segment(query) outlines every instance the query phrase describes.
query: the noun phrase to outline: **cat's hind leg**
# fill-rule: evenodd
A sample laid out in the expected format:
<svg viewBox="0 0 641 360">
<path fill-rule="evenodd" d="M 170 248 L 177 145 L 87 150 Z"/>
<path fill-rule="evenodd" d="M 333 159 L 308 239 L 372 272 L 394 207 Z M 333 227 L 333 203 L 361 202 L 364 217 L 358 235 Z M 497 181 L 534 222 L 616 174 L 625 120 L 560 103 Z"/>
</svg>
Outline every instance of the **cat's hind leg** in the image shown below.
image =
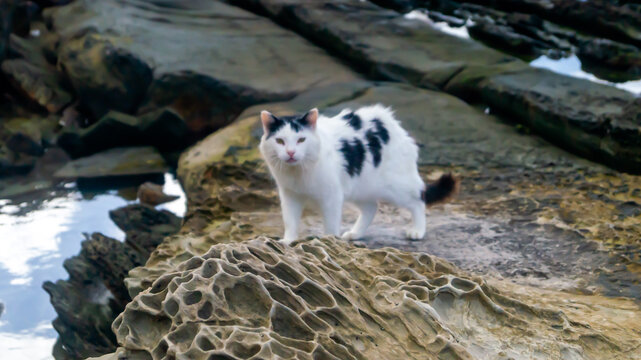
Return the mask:
<svg viewBox="0 0 641 360">
<path fill-rule="evenodd" d="M 325 231 L 325 235 L 331 235 L 338 236 L 340 233 L 342 214 L 343 198 L 337 194 L 333 194 L 323 198 L 320 202 L 320 208 L 323 216 Z"/>
<path fill-rule="evenodd" d="M 377 209 L 377 202 L 367 202 L 363 203 L 358 203 L 355 205 L 359 208 L 360 214 L 357 220 L 352 229 L 342 234 L 342 238 L 345 240 L 352 240 L 357 239 L 363 237 L 367 228 L 370 224 L 375 216 Z"/>
<path fill-rule="evenodd" d="M 424 238 L 426 229 L 425 204 L 421 199 L 417 199 L 404 206 L 411 212 L 412 218 L 412 222 L 408 229 L 406 230 L 405 234 L 408 239 L 415 240 L 419 240 Z"/>
</svg>

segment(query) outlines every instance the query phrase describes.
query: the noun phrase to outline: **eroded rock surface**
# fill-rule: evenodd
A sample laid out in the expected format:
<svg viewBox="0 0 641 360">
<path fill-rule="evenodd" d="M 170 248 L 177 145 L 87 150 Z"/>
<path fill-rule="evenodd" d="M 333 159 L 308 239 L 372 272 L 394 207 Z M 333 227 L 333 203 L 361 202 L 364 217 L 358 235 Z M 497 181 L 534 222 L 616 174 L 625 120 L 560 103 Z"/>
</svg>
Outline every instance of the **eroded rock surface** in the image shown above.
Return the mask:
<svg viewBox="0 0 641 360">
<path fill-rule="evenodd" d="M 624 356 L 626 351 L 639 345 L 633 332 L 624 332 L 615 340 L 598 332 L 617 325 L 607 322 L 591 328 L 581 319 L 576 319 L 563 313 L 534 308 L 508 297 L 483 281 L 461 274 L 447 262 L 422 253 L 406 253 L 389 248 L 377 250 L 357 248 L 338 239 L 308 239 L 289 247 L 268 238 L 260 238 L 238 244 L 218 244 L 201 256 L 193 257 L 156 280 L 149 289 L 136 297 L 113 324 L 121 346 L 150 353 L 153 359 L 188 357 L 194 359 L 228 358 L 351 359 L 429 359 L 512 358 L 543 353 L 549 358 L 560 358 L 568 354 L 590 358 L 604 355 L 603 350 Z M 627 309 L 623 307 L 612 311 L 624 316 Z"/>
<path fill-rule="evenodd" d="M 570 231 L 561 223 L 538 224 L 547 208 L 538 206 L 537 201 L 562 201 L 587 195 L 585 184 L 606 176 L 609 170 L 572 156 L 536 138 L 524 134 L 449 95 L 400 84 L 357 82 L 314 89 L 286 102 L 261 105 L 247 109 L 235 123 L 197 144 L 181 158 L 179 172 L 190 203 L 181 234 L 168 237 L 151 255 L 146 265 L 130 271 L 126 283 L 133 300 L 113 324 L 120 349 L 100 359 L 137 359 L 202 358 L 257 359 L 262 358 L 323 359 L 418 358 L 423 359 L 594 358 L 638 359 L 640 308 L 632 299 L 603 297 L 610 287 L 599 282 L 598 273 L 607 272 L 620 281 L 638 278 L 628 269 L 616 276 L 610 265 L 610 252 L 600 250 L 589 234 Z M 287 247 L 275 241 L 283 230 L 274 186 L 255 149 L 262 130 L 256 115 L 263 107 L 279 115 L 299 111 L 314 103 L 325 114 L 378 101 L 394 106 L 398 116 L 420 144 L 422 173 L 436 169 L 454 170 L 463 177 L 463 197 L 444 209 L 430 210 L 427 239 L 417 243 L 400 238 L 400 226 L 408 216 L 384 204 L 366 238 L 360 243 L 346 243 L 339 239 L 315 237 L 321 230 L 320 218 L 314 213 L 305 214 L 304 225 L 307 237 Z M 425 252 L 427 248 L 448 257 L 481 277 Z M 345 219 L 352 222 L 356 214 L 347 207 Z M 585 214 L 575 213 L 575 219 L 589 221 Z M 559 251 L 532 251 L 550 246 Z M 586 174 L 583 178 L 569 178 L 569 174 Z M 604 194 L 599 201 L 608 201 L 610 194 Z M 564 179 L 560 189 L 554 179 Z M 391 249 L 388 245 L 415 251 Z"/>
</svg>

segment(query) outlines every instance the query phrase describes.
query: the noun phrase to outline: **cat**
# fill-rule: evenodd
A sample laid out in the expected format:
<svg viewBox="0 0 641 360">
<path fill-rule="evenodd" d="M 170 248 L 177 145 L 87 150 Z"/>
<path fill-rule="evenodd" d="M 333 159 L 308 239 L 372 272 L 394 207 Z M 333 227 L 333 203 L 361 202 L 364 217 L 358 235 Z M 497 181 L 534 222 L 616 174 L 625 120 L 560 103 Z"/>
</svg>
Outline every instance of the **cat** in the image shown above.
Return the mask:
<svg viewBox="0 0 641 360">
<path fill-rule="evenodd" d="M 285 229 L 283 241 L 288 244 L 297 239 L 303 209 L 309 202 L 317 205 L 323 217 L 326 235 L 339 235 L 344 202 L 351 202 L 358 207 L 360 214 L 352 228 L 340 236 L 347 241 L 362 238 L 375 215 L 379 201 L 389 202 L 409 210 L 413 221 L 405 233 L 407 238 L 416 240 L 424 237 L 426 229 L 425 206 L 448 200 L 458 189 L 458 180 L 450 174 L 443 175 L 433 184 L 426 186 L 419 174 L 417 165 L 418 155 L 418 146 L 395 118 L 392 110 L 379 104 L 370 106 L 362 107 L 355 111 L 346 108 L 334 117 L 321 116 L 315 108 L 302 115 L 286 116 L 275 116 L 267 111 L 261 111 L 260 116 L 264 131 L 259 149 L 278 187 Z"/>
</svg>

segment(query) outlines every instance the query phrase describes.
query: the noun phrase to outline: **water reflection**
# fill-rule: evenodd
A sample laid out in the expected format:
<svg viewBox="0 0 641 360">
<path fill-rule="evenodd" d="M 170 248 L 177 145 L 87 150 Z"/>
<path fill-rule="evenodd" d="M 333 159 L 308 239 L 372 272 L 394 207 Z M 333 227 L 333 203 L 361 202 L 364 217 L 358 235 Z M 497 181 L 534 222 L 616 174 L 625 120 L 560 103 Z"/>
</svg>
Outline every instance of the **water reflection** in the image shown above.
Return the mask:
<svg viewBox="0 0 641 360">
<path fill-rule="evenodd" d="M 470 37 L 466 26 L 454 27 L 446 22 L 433 21 L 429 16 L 429 12 L 426 10 L 414 10 L 405 14 L 404 17 L 411 20 L 418 20 L 425 23 L 429 25 L 437 30 L 460 38 L 469 39 Z"/>
<path fill-rule="evenodd" d="M 619 88 L 638 95 L 641 93 L 641 80 L 638 80 L 616 83 L 601 79 L 590 73 L 586 72 L 582 69 L 582 64 L 579 58 L 575 55 L 565 58 L 557 59 L 559 60 L 552 59 L 544 55 L 536 59 L 530 63 L 531 66 L 539 68 L 544 68 L 552 71 L 558 73 L 577 78 L 587 79 L 594 82 Z"/>
<path fill-rule="evenodd" d="M 109 218 L 108 211 L 133 202 L 134 197 L 128 196 L 122 197 L 124 193 L 135 193 L 135 189 L 103 190 L 93 193 L 84 188 L 81 192 L 76 183 L 69 183 L 64 190 L 50 193 L 51 197 L 43 200 L 42 193 L 30 200 L 23 197 L 20 201 L 0 199 L 0 290 L 0 302 L 5 303 L 5 311 L 0 317 L 0 358 L 18 360 L 51 359 L 51 350 L 57 336 L 50 323 L 56 316 L 46 292 L 40 287 L 45 280 L 53 281 L 68 277 L 62 266 L 65 259 L 78 253 L 83 239 L 82 233 L 100 232 L 113 238 L 124 240 L 124 234 Z M 164 188 L 166 193 L 180 196 L 178 200 L 159 206 L 180 216 L 184 215 L 186 205 L 184 193 L 174 175 L 166 174 Z"/>
</svg>

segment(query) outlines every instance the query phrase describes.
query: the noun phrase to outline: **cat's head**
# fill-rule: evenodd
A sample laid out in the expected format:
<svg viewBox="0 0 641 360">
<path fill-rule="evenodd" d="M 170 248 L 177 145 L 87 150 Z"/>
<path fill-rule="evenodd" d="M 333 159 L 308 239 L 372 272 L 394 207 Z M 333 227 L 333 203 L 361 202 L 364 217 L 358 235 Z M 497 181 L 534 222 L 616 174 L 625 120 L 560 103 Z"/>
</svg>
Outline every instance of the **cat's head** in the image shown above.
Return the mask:
<svg viewBox="0 0 641 360">
<path fill-rule="evenodd" d="M 267 161 L 278 166 L 299 166 L 315 162 L 319 157 L 320 142 L 316 132 L 316 125 L 319 115 L 317 109 L 313 109 L 302 115 L 286 116 L 281 116 L 277 117 L 267 111 L 262 111 L 260 116 L 264 131 L 264 134 L 261 140 L 260 149 Z"/>
</svg>

